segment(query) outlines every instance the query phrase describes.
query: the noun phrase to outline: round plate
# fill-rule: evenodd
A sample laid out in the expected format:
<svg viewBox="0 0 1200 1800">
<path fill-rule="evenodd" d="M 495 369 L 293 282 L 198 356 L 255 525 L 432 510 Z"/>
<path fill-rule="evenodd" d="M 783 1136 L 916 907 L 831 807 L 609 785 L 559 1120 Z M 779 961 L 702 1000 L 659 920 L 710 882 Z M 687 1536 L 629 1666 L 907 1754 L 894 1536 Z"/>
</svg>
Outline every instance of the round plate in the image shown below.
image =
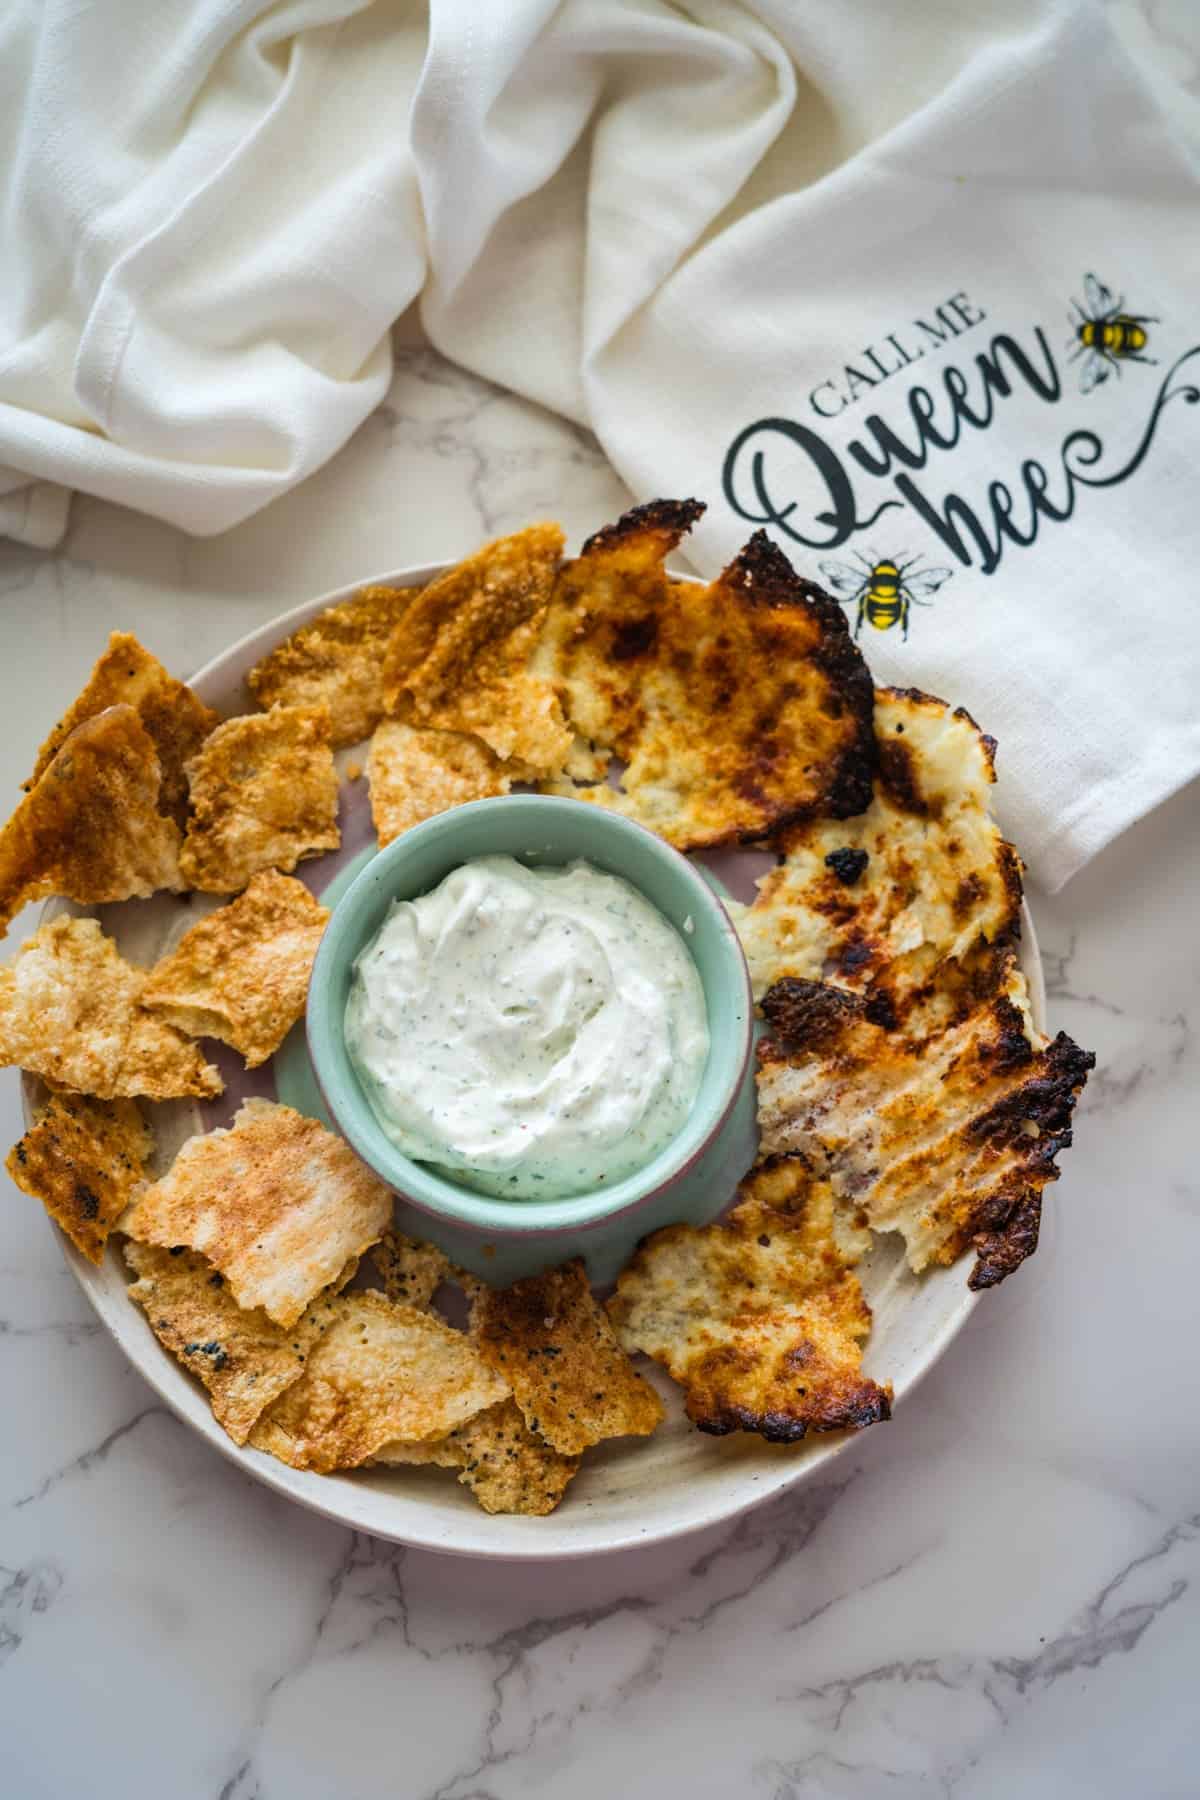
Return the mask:
<svg viewBox="0 0 1200 1800">
<path fill-rule="evenodd" d="M 667 1405 L 667 1419 L 652 1439 L 615 1441 L 591 1451 L 559 1510 L 546 1518 L 488 1516 L 444 1471 L 382 1468 L 328 1476 L 293 1470 L 260 1452 L 236 1446 L 215 1421 L 204 1391 L 157 1342 L 140 1310 L 126 1299 L 126 1271 L 114 1245 L 97 1269 L 62 1239 L 65 1258 L 107 1331 L 169 1407 L 239 1467 L 278 1492 L 352 1529 L 434 1550 L 477 1556 L 536 1560 L 591 1555 L 668 1539 L 719 1522 L 807 1478 L 847 1447 L 853 1433 L 834 1433 L 794 1446 L 774 1446 L 740 1433 L 720 1440 L 698 1433 L 684 1418 L 678 1390 L 656 1365 L 646 1369 Z M 970 1259 L 914 1277 L 906 1268 L 898 1236 L 879 1238 L 858 1271 L 875 1319 L 864 1362 L 866 1374 L 892 1382 L 897 1402 L 910 1393 L 965 1323 L 978 1298 L 965 1286 Z M 330 605 L 351 599 L 365 580 L 293 609 L 245 637 L 203 668 L 191 681 L 199 696 L 227 716 L 255 710 L 244 676 L 276 644 Z M 217 900 L 162 896 L 93 910 L 127 957 L 148 965 Z M 227 1092 L 217 1103 L 176 1102 L 157 1108 L 158 1166 L 163 1171 L 190 1133 L 224 1123 L 251 1092 L 275 1097 L 271 1064 L 247 1076 L 235 1054 L 215 1045 L 212 1054 L 227 1082 Z M 343 786 L 341 851 L 300 865 L 295 873 L 319 893 L 371 838 L 365 779 Z M 1022 964 L 1028 981 L 1035 1025 L 1044 1030 L 1044 988 L 1031 918 L 1023 909 Z M 399 586 L 423 586 L 450 565 L 439 564 L 386 573 L 369 580 Z M 724 856 L 720 872 L 733 891 L 747 887 L 763 860 L 747 853 L 740 882 Z M 26 1078 L 23 1097 L 28 1121 L 37 1086 Z M 87 910 L 54 900 L 44 915 Z"/>
</svg>

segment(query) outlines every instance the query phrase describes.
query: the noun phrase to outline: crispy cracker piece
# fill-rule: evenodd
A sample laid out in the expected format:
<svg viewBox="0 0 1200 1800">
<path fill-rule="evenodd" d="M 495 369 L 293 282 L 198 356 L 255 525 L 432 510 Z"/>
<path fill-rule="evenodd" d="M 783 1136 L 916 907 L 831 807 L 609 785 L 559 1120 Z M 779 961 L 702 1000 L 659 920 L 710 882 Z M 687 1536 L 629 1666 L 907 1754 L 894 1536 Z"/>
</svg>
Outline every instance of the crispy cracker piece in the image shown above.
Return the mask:
<svg viewBox="0 0 1200 1800">
<path fill-rule="evenodd" d="M 141 998 L 144 1006 L 183 1032 L 195 1037 L 215 1037 L 243 1054 L 248 1068 L 259 1066 L 275 1052 L 304 1010 L 313 960 L 330 915 L 298 880 L 269 870 L 255 876 L 243 894 L 190 928 L 172 951 L 151 969 Z"/>
<path fill-rule="evenodd" d="M 472 1292 L 471 1325 L 485 1359 L 509 1384 L 529 1428 L 566 1456 L 574 1455 L 609 1437 L 652 1434 L 664 1414 L 659 1396 L 634 1369 L 614 1337 L 606 1315 L 591 1293 L 581 1258 L 500 1290 L 479 1286 Z"/>
<path fill-rule="evenodd" d="M 800 1157 L 765 1162 L 748 1177 L 727 1220 L 701 1228 L 679 1225 L 661 1229 L 642 1243 L 607 1306 L 619 1340 L 628 1351 L 642 1350 L 664 1365 L 685 1390 L 687 1415 L 701 1430 L 720 1436 L 735 1430 L 753 1431 L 774 1442 L 795 1442 L 813 1431 L 864 1427 L 890 1416 L 891 1391 L 861 1374 L 862 1344 L 870 1330 L 871 1312 L 850 1266 L 867 1247 L 870 1234 L 836 1206 L 829 1182 L 816 1180 Z"/>
<path fill-rule="evenodd" d="M 730 905 L 758 995 L 786 975 L 869 991 L 898 1014 L 921 989 L 935 990 L 946 962 L 960 964 L 952 979 L 973 961 L 999 972 L 999 959 L 980 956 L 983 948 L 1008 946 L 1017 936 L 1022 893 L 1021 860 L 1000 833 L 991 814 L 995 747 L 966 712 L 913 690 L 884 689 L 876 694 L 875 721 L 881 765 L 870 807 L 852 820 L 810 820 L 782 834 L 782 864 L 763 878 L 752 906 Z"/>
<path fill-rule="evenodd" d="M 249 1442 L 295 1467 L 329 1470 L 360 1466 L 391 1440 L 433 1443 L 506 1395 L 506 1385 L 484 1362 L 470 1339 L 427 1312 L 389 1301 L 377 1292 L 365 1291 L 344 1295 L 333 1303 L 338 1314 L 310 1355 L 302 1379 L 289 1389 L 255 1427 Z"/>
<path fill-rule="evenodd" d="M 904 1027 L 876 1024 L 863 997 L 832 986 L 787 978 L 769 990 L 762 1004 L 772 1032 L 759 1048 L 759 1117 L 763 1153 L 802 1151 L 828 1177 L 836 1195 L 862 1208 L 873 1230 L 902 1232 L 911 1268 L 919 1272 L 931 1263 L 948 1264 L 973 1245 L 979 1255 L 969 1283 L 976 1288 L 995 1284 L 1036 1248 L 1042 1189 L 1059 1174 L 1054 1159 L 1071 1141 L 1071 1112 L 1095 1059 L 1061 1033 L 1052 1042 L 1037 1036 L 1029 1020 L 1024 978 L 1011 958 L 1001 991 L 973 1004 L 964 1015 L 926 1035 L 906 1035 Z"/>
<path fill-rule="evenodd" d="M 384 716 L 383 668 L 386 649 L 395 628 L 418 590 L 379 585 L 363 587 L 352 600 L 329 608 L 288 637 L 248 672 L 246 685 L 263 708 L 281 704 L 291 707 L 326 706 L 330 715 L 333 748 L 343 748 L 369 737 Z"/>
<path fill-rule="evenodd" d="M 390 1224 L 371 1251 L 371 1259 L 387 1299 L 426 1310 L 437 1290 L 452 1274 L 451 1262 L 435 1245 L 413 1239 Z"/>
<path fill-rule="evenodd" d="M 197 1046 L 140 1005 L 147 972 L 125 961 L 95 920 L 61 916 L 45 924 L 22 947 L 13 963 L 0 969 L 0 1066 L 15 1064 L 42 1077 L 50 1085 L 107 1099 L 140 1095 L 154 1099 L 216 1096 L 224 1087 L 216 1068 L 205 1063 Z"/>
<path fill-rule="evenodd" d="M 155 747 L 161 770 L 158 809 L 183 827 L 187 809 L 187 783 L 185 767 L 220 720 L 220 715 L 201 701 L 187 685 L 175 679 L 130 633 L 112 632 L 108 647 L 93 667 L 85 687 L 41 747 L 32 777 L 23 785 L 29 792 L 37 783 L 72 731 L 113 705 L 133 706 Z"/>
<path fill-rule="evenodd" d="M 469 1488 L 481 1508 L 489 1514 L 544 1516 L 554 1511 L 581 1464 L 579 1456 L 565 1456 L 528 1428 L 517 1403 L 510 1398 L 479 1413 L 450 1437 L 461 1458 L 460 1483 Z"/>
<path fill-rule="evenodd" d="M 531 672 L 530 664 L 554 586 L 564 540 L 558 525 L 539 524 L 490 544 L 427 587 L 409 607 L 393 634 L 386 658 L 385 689 L 389 709 L 418 725 L 473 734 L 520 774 L 550 775 L 563 768 L 571 743 L 552 684 Z"/>
<path fill-rule="evenodd" d="M 286 1106 L 251 1098 L 236 1114 L 232 1128 L 193 1135 L 181 1148 L 168 1174 L 141 1194 L 121 1221 L 121 1231 L 135 1240 L 168 1247 L 183 1245 L 203 1253 L 225 1277 L 238 1304 L 248 1309 L 261 1306 L 275 1322 L 290 1327 L 317 1294 L 335 1279 L 346 1263 L 376 1242 L 392 1216 L 392 1197 L 337 1135 Z"/>
<path fill-rule="evenodd" d="M 299 861 L 339 847 L 338 786 L 332 753 L 329 715 L 325 707 L 275 707 L 266 713 L 230 719 L 215 730 L 189 765 L 191 812 L 179 863 L 187 884 L 206 892 L 229 893 L 243 889 L 256 873 L 272 867 L 289 873 Z"/>
<path fill-rule="evenodd" d="M 42 1203 L 50 1217 L 61 1227 L 81 1254 L 98 1266 L 111 1228 L 144 1180 L 145 1165 L 153 1150 L 153 1137 L 133 1100 L 103 1101 L 75 1094 L 54 1094 L 26 1133 L 9 1153 L 5 1166 L 16 1185 Z"/>
<path fill-rule="evenodd" d="M 850 816 L 869 805 L 875 756 L 870 677 L 838 604 L 795 573 L 783 553 L 761 531 L 711 586 L 670 581 L 661 561 L 703 509 L 695 502 L 660 501 L 636 509 L 586 543 L 580 556 L 563 570 L 534 666 L 557 685 L 578 740 L 568 770 L 580 788 L 558 780 L 551 788 L 626 813 L 684 850 L 750 841 L 801 818 Z M 625 764 L 619 788 L 603 783 L 612 758 Z"/>
<path fill-rule="evenodd" d="M 156 748 L 133 706 L 110 707 L 72 730 L 0 834 L 0 937 L 17 910 L 25 904 L 57 893 L 85 905 L 147 896 L 163 888 L 178 890 L 184 885 L 179 868 L 180 834 L 175 824 L 158 811 L 162 774 Z"/>
<path fill-rule="evenodd" d="M 513 776 L 480 740 L 464 733 L 419 728 L 400 720 L 387 720 L 377 729 L 371 742 L 367 765 L 372 815 L 380 845 L 386 845 L 413 825 L 459 804 L 509 792 Z"/>
<path fill-rule="evenodd" d="M 371 1461 L 388 1465 L 432 1465 L 459 1469 L 458 1481 L 470 1489 L 480 1506 L 488 1513 L 544 1516 L 555 1509 L 581 1464 L 579 1456 L 564 1456 L 529 1429 L 515 1400 L 507 1399 L 485 1409 L 447 1437 L 433 1443 L 392 1442 L 382 1445 Z"/>
<path fill-rule="evenodd" d="M 261 1414 L 302 1376 L 313 1345 L 336 1317 L 332 1290 L 320 1294 L 289 1329 L 274 1323 L 261 1308 L 243 1309 L 236 1302 L 224 1278 L 205 1257 L 185 1249 L 171 1249 L 126 1240 L 124 1258 L 137 1278 L 127 1289 L 130 1299 L 143 1308 L 156 1338 L 208 1389 L 214 1415 L 236 1444 L 244 1444 Z"/>
</svg>

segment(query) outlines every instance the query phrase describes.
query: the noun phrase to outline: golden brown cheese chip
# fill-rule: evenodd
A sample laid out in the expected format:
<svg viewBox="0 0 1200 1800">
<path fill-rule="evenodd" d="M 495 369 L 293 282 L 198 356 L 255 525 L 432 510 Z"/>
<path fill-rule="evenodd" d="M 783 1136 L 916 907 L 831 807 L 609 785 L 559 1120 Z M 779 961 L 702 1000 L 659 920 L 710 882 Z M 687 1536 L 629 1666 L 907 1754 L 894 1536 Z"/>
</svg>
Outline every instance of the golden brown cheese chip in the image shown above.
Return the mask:
<svg viewBox="0 0 1200 1800">
<path fill-rule="evenodd" d="M 292 634 L 249 671 L 246 684 L 260 705 L 267 709 L 279 703 L 291 707 L 326 706 L 330 714 L 333 748 L 342 748 L 367 738 L 384 716 L 383 669 L 385 652 L 395 627 L 418 590 L 379 585 L 362 588 L 351 601 L 330 607 Z"/>
<path fill-rule="evenodd" d="M 684 849 L 751 841 L 795 820 L 854 815 L 869 804 L 875 755 L 870 677 L 837 603 L 795 573 L 784 554 L 761 531 L 711 586 L 671 581 L 661 560 L 703 510 L 697 503 L 660 501 L 636 509 L 589 541 L 562 573 L 535 666 L 557 686 L 579 741 L 569 766 L 572 779 L 594 783 L 576 788 L 559 781 L 553 788 L 625 813 Z M 619 789 L 601 781 L 613 757 L 625 764 Z"/>
<path fill-rule="evenodd" d="M 218 1038 L 242 1053 L 250 1069 L 268 1060 L 304 1011 L 311 969 L 329 914 L 298 880 L 270 870 L 256 875 L 244 893 L 188 930 L 172 952 L 158 962 L 150 972 L 142 997 L 143 1005 L 186 1034 Z"/>
<path fill-rule="evenodd" d="M 456 805 L 509 792 L 512 776 L 481 741 L 464 733 L 419 728 L 399 720 L 389 720 L 380 725 L 372 739 L 367 766 L 372 816 L 380 845 L 386 845 L 410 827 Z"/>
<path fill-rule="evenodd" d="M 184 1143 L 167 1175 L 142 1193 L 121 1221 L 121 1230 L 135 1240 L 169 1247 L 183 1245 L 201 1252 L 224 1275 L 239 1306 L 262 1307 L 275 1322 L 290 1327 L 320 1291 L 334 1281 L 346 1263 L 377 1241 L 392 1215 L 392 1197 L 336 1134 L 287 1107 L 252 1098 L 236 1114 L 232 1128 L 197 1134 Z"/>
<path fill-rule="evenodd" d="M 777 1442 L 794 1442 L 814 1431 L 864 1427 L 890 1416 L 891 1391 L 861 1374 L 862 1347 L 872 1319 L 858 1280 L 847 1268 L 866 1248 L 870 1236 L 836 1208 L 829 1183 L 816 1180 L 799 1158 L 783 1158 L 761 1165 L 742 1186 L 739 1201 L 725 1221 L 700 1228 L 680 1224 L 656 1232 L 640 1246 L 607 1305 L 619 1340 L 628 1351 L 641 1350 L 662 1363 L 685 1390 L 687 1415 L 701 1430 L 718 1435 L 743 1429 Z"/>
<path fill-rule="evenodd" d="M 544 1516 L 554 1511 L 579 1467 L 580 1457 L 564 1455 L 527 1427 L 518 1404 L 510 1399 L 479 1413 L 451 1436 L 462 1464 L 458 1482 L 469 1488 L 481 1508 L 489 1514 Z"/>
<path fill-rule="evenodd" d="M 528 1428 L 515 1401 L 507 1399 L 484 1410 L 441 1441 L 425 1444 L 396 1441 L 382 1445 L 371 1461 L 388 1465 L 433 1465 L 459 1469 L 458 1481 L 470 1489 L 480 1506 L 489 1513 L 544 1516 L 554 1510 L 579 1467 L 580 1458 L 564 1456 Z"/>
<path fill-rule="evenodd" d="M 414 1240 L 390 1224 L 372 1250 L 371 1259 L 387 1299 L 426 1309 L 437 1290 L 453 1273 L 448 1257 L 433 1244 Z"/>
<path fill-rule="evenodd" d="M 608 1319 L 590 1291 L 582 1261 L 578 1259 L 500 1290 L 479 1286 L 473 1292 L 471 1322 L 484 1358 L 507 1382 L 530 1430 L 569 1457 L 609 1437 L 652 1434 L 664 1415 L 659 1397 L 635 1370 L 615 1338 Z"/>
<path fill-rule="evenodd" d="M 180 837 L 177 826 L 158 811 L 162 769 L 153 743 L 133 706 L 110 707 L 72 730 L 0 834 L 0 937 L 16 911 L 25 904 L 57 893 L 85 905 L 147 896 L 163 888 L 178 890 L 183 886 L 179 865 Z"/>
<path fill-rule="evenodd" d="M 109 1099 L 139 1095 L 154 1099 L 216 1096 L 223 1086 L 216 1068 L 205 1063 L 197 1046 L 140 1005 L 147 972 L 125 961 L 95 920 L 61 916 L 42 926 L 22 947 L 14 963 L 0 969 L 0 1066 L 16 1065 L 37 1074 L 52 1086 Z"/>
<path fill-rule="evenodd" d="M 141 1306 L 156 1337 L 208 1389 L 214 1415 L 236 1444 L 243 1444 L 262 1413 L 302 1376 L 313 1345 L 335 1318 L 333 1294 L 321 1294 L 289 1329 L 274 1323 L 261 1308 L 245 1310 L 238 1305 L 222 1275 L 204 1257 L 194 1252 L 126 1241 L 125 1259 L 137 1278 L 127 1289 L 130 1299 Z"/>
<path fill-rule="evenodd" d="M 35 786 L 72 731 L 114 704 L 134 707 L 155 747 L 161 769 L 158 809 L 183 826 L 187 807 L 187 783 L 185 767 L 220 720 L 220 715 L 203 703 L 185 684 L 175 679 L 130 633 L 112 632 L 108 647 L 93 667 L 85 687 L 41 747 L 32 777 L 24 784 L 27 791 Z"/>
<path fill-rule="evenodd" d="M 564 540 L 558 525 L 539 524 L 490 544 L 427 587 L 410 605 L 393 634 L 386 659 L 385 688 L 389 708 L 414 724 L 471 734 L 482 740 L 502 762 L 517 764 L 522 774 L 551 774 L 563 767 L 571 743 L 553 687 L 531 671 L 530 662 L 552 594 Z"/>
<path fill-rule="evenodd" d="M 241 891 L 256 873 L 271 867 L 289 873 L 300 860 L 337 848 L 341 840 L 337 824 L 338 786 L 333 760 L 329 714 L 324 707 L 276 707 L 266 713 L 230 719 L 213 732 L 189 766 L 191 813 L 179 862 L 186 883 L 205 892 L 226 893 Z"/>
<path fill-rule="evenodd" d="M 428 1313 L 392 1302 L 374 1291 L 345 1294 L 333 1303 L 337 1315 L 308 1358 L 303 1377 L 281 1397 L 255 1427 L 249 1442 L 294 1467 L 327 1471 L 362 1465 L 390 1440 L 436 1443 L 477 1413 L 505 1398 L 506 1386 L 487 1366 L 469 1338 Z"/>
<path fill-rule="evenodd" d="M 112 1227 L 144 1179 L 144 1169 L 153 1147 L 153 1138 L 133 1100 L 101 1101 L 75 1094 L 52 1095 L 36 1121 L 10 1152 L 5 1166 L 16 1185 L 42 1203 L 50 1217 L 61 1227 L 78 1250 L 94 1264 L 99 1264 Z"/>
<path fill-rule="evenodd" d="M 948 960 L 961 964 L 983 945 L 1005 946 L 1017 935 L 1022 889 L 1020 860 L 991 817 L 994 741 L 984 736 L 967 713 L 912 690 L 884 689 L 876 694 L 875 721 L 881 768 L 870 807 L 844 822 L 820 818 L 791 828 L 781 836 L 782 863 L 763 878 L 753 906 L 729 906 L 749 961 L 756 996 L 787 975 L 886 994 L 895 1012 L 936 979 Z"/>
<path fill-rule="evenodd" d="M 1042 1189 L 1059 1174 L 1054 1159 L 1071 1141 L 1070 1114 L 1095 1059 L 1061 1033 L 1051 1042 L 1038 1038 L 1029 1024 L 1024 979 L 1011 960 L 1002 991 L 976 1003 L 964 1016 L 928 1035 L 910 1037 L 873 1021 L 864 997 L 827 985 L 787 978 L 770 989 L 762 1002 L 772 1033 L 760 1048 L 759 1115 L 763 1153 L 800 1151 L 829 1178 L 836 1195 L 862 1208 L 873 1230 L 902 1232 L 913 1270 L 950 1262 L 972 1245 L 979 1256 L 969 1282 L 974 1289 L 995 1284 L 1036 1249 Z"/>
</svg>

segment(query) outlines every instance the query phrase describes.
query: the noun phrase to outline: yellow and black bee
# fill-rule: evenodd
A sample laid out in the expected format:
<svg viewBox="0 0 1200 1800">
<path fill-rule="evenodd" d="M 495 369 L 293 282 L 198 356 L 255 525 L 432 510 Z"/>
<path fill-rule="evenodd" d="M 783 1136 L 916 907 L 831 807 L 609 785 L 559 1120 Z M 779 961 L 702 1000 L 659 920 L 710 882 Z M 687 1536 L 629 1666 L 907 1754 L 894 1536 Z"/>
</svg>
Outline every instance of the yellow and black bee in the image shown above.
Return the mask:
<svg viewBox="0 0 1200 1800">
<path fill-rule="evenodd" d="M 1155 317 L 1125 313 L 1123 297 L 1115 298 L 1110 290 L 1091 273 L 1084 275 L 1084 304 L 1072 299 L 1069 317 L 1074 332 L 1068 344 L 1071 362 L 1083 358 L 1079 386 L 1085 395 L 1108 378 L 1110 368 L 1120 375 L 1122 361 L 1154 363 L 1155 359 L 1144 354 L 1148 343 L 1147 325 L 1159 322 Z"/>
<path fill-rule="evenodd" d="M 903 562 L 898 559 L 876 559 L 870 562 L 856 553 L 857 569 L 831 560 L 820 563 L 821 573 L 834 592 L 846 605 L 858 604 L 854 635 L 858 637 L 865 620 L 878 630 L 888 630 L 900 622 L 903 640 L 907 640 L 910 606 L 929 604 L 924 597 L 934 594 L 954 572 L 947 568 L 918 569 L 919 555 Z"/>
</svg>

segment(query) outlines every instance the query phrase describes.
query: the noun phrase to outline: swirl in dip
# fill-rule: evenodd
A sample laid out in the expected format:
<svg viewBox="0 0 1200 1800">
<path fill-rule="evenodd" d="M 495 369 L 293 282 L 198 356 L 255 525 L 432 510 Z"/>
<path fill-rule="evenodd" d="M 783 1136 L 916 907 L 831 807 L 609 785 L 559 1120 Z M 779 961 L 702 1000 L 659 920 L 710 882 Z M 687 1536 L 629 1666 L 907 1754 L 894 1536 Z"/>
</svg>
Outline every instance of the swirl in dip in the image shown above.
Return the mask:
<svg viewBox="0 0 1200 1800">
<path fill-rule="evenodd" d="M 465 1186 L 512 1199 L 567 1197 L 617 1182 L 645 1166 L 682 1128 L 699 1088 L 710 1045 L 705 1000 L 696 965 L 676 930 L 632 885 L 579 859 L 564 867 L 531 867 L 497 854 L 470 861 L 416 901 L 394 902 L 379 932 L 357 957 L 345 1018 L 346 1046 L 379 1124 L 392 1143 L 408 1157 L 438 1166 Z"/>
</svg>

